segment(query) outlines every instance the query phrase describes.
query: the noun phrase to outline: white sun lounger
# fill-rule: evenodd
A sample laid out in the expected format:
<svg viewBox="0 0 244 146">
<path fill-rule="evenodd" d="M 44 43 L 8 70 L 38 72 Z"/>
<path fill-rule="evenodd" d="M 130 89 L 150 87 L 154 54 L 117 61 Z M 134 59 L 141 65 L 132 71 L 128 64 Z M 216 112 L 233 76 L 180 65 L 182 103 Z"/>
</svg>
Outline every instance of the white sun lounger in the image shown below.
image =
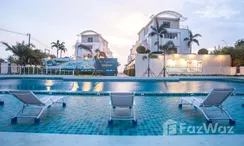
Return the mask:
<svg viewBox="0 0 244 146">
<path fill-rule="evenodd" d="M 0 105 L 4 105 L 4 102 L 0 96 Z"/>
<path fill-rule="evenodd" d="M 130 92 L 112 92 L 114 93 L 110 93 L 110 106 L 111 104 L 109 123 L 110 125 L 113 121 L 114 120 L 132 120 L 133 124 L 135 124 L 137 123 L 136 118 L 135 106 L 134 93 Z"/>
<path fill-rule="evenodd" d="M 223 107 L 222 103 L 233 93 L 235 89 L 233 88 L 220 89 L 214 88 L 216 89 L 212 89 L 205 99 L 192 97 L 185 97 L 181 99 L 179 106 L 179 108 L 182 108 L 182 105 L 192 105 L 197 108 L 202 112 L 206 119 L 207 119 L 208 123 L 212 123 L 212 120 L 229 120 L 230 124 L 235 124 L 235 122 L 232 118 Z M 211 107 L 216 107 L 216 109 L 208 111 L 208 109 Z"/>
<path fill-rule="evenodd" d="M 43 112 L 45 109 L 53 104 L 58 103 L 62 103 L 64 108 L 66 105 L 62 96 L 47 96 L 40 98 L 39 98 L 31 91 L 9 91 L 9 93 L 16 97 L 18 99 L 23 103 L 23 106 L 11 120 L 12 123 L 16 123 L 17 122 L 17 118 L 35 118 L 35 123 L 39 123 L 40 121 L 40 117 Z M 31 107 L 30 106 L 38 109 L 40 108 L 39 114 L 38 112 L 37 115 L 21 115 L 19 114 L 24 113 L 24 111 L 27 107 Z M 62 102 L 57 102 L 60 100 L 62 100 Z"/>
</svg>

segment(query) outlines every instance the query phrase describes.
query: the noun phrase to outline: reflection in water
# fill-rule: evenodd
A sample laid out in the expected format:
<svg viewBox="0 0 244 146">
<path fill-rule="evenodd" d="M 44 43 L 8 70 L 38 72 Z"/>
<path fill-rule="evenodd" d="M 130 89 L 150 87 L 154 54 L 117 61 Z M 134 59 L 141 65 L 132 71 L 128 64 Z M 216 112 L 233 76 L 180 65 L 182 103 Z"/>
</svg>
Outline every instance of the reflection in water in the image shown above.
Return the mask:
<svg viewBox="0 0 244 146">
<path fill-rule="evenodd" d="M 92 83 L 90 82 L 83 82 L 82 91 L 90 91 L 92 87 Z"/>
<path fill-rule="evenodd" d="M 46 80 L 45 84 L 47 92 L 48 91 L 52 90 L 51 89 L 51 87 L 54 83 L 53 80 Z"/>
<path fill-rule="evenodd" d="M 71 91 L 75 91 L 73 92 L 77 91 L 78 87 L 79 88 L 78 82 L 73 82 L 73 86 L 71 90 Z"/>
<path fill-rule="evenodd" d="M 98 92 L 103 91 L 104 86 L 104 82 L 97 82 L 94 88 L 94 91 Z"/>
<path fill-rule="evenodd" d="M 241 82 L 219 81 L 188 81 L 166 82 L 140 81 L 134 82 L 123 82 L 119 81 L 115 82 L 111 81 L 92 81 L 88 82 L 76 81 L 51 80 L 25 79 L 14 79 L 6 80 L 0 80 L 0 88 L 1 90 L 5 89 L 10 90 L 45 90 L 49 91 L 56 90 L 63 90 L 76 92 L 77 91 L 93 91 L 100 92 L 104 91 L 106 92 L 110 91 L 114 91 L 149 92 L 174 92 L 178 93 L 191 92 L 209 92 L 213 88 L 236 88 L 236 92 L 244 92 L 244 82 L 240 81 Z"/>
</svg>

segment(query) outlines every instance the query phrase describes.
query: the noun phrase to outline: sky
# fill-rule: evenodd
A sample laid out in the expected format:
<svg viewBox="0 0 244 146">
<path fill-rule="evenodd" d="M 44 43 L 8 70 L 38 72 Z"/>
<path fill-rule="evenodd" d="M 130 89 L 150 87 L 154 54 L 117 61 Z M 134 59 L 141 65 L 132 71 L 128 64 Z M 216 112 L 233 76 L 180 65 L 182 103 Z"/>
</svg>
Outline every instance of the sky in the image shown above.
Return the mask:
<svg viewBox="0 0 244 146">
<path fill-rule="evenodd" d="M 178 12 L 188 19 L 181 25 L 186 25 L 195 33 L 199 33 L 203 36 L 199 40 L 200 46 L 193 45 L 193 52 L 197 52 L 199 48 L 207 48 L 212 49 L 216 46 L 226 46 L 222 39 L 229 45 L 233 45 L 235 41 L 244 37 L 244 0 L 0 0 L 0 28 L 23 33 L 30 33 L 32 37 L 40 41 L 30 40 L 37 48 L 44 50 L 52 42 L 57 40 L 64 41 L 68 50 L 64 56 L 71 56 L 75 53 L 73 46 L 78 38 L 76 35 L 85 30 L 93 30 L 101 34 L 109 43 L 109 47 L 121 64 L 119 70 L 122 71 L 127 61 L 127 57 L 132 46 L 138 39 L 137 32 L 149 22 L 150 16 L 165 10 L 172 10 Z M 0 31 L 0 40 L 12 44 L 23 41 L 28 42 L 27 36 L 18 35 Z M 7 58 L 11 53 L 6 51 L 4 46 L 0 44 L 0 58 Z M 56 49 L 50 51 L 56 54 Z"/>
</svg>

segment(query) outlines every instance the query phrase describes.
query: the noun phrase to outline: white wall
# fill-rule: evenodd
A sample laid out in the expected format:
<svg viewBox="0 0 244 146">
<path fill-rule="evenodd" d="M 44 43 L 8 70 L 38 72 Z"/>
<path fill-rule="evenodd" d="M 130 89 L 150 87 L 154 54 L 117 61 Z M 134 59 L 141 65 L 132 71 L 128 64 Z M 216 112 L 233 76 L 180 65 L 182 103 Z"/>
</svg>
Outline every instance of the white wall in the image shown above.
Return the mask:
<svg viewBox="0 0 244 146">
<path fill-rule="evenodd" d="M 167 72 L 170 74 L 221 74 L 226 75 L 235 74 L 234 70 L 231 67 L 231 59 L 229 55 L 192 55 L 194 54 L 184 55 L 175 54 L 173 55 L 166 55 L 166 62 Z M 148 63 L 147 59 L 143 60 L 142 57 L 148 54 L 138 54 L 136 55 L 135 66 L 135 70 L 136 68 L 135 75 L 140 78 L 147 69 Z M 164 64 L 162 55 L 158 55 L 158 59 L 150 59 L 150 68 L 155 75 L 156 76 L 158 76 L 160 72 L 163 68 L 163 64 Z M 199 66 L 187 66 L 187 64 L 183 62 L 188 60 L 192 62 L 197 61 L 201 61 L 203 65 Z M 244 75 L 244 67 L 240 70 L 242 71 Z M 172 61 L 174 61 L 174 65 L 171 64 Z"/>
</svg>

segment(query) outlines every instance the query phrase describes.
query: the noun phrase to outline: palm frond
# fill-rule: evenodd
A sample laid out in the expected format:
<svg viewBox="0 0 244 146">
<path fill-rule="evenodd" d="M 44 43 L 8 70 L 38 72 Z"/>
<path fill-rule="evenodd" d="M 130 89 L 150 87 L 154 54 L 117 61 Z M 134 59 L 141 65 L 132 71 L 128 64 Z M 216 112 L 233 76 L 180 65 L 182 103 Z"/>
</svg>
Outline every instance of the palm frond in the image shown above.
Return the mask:
<svg viewBox="0 0 244 146">
<path fill-rule="evenodd" d="M 199 46 L 199 41 L 196 39 L 191 40 L 194 42 Z"/>
<path fill-rule="evenodd" d="M 151 25 L 151 29 L 156 32 L 157 30 L 157 28 L 152 26 Z"/>
<path fill-rule="evenodd" d="M 0 42 L 2 44 L 6 46 L 8 48 L 4 49 L 7 51 L 12 49 L 13 48 L 9 45 L 7 44 L 9 43 L 4 42 Z"/>
<path fill-rule="evenodd" d="M 192 32 L 193 31 L 189 30 L 189 38 L 192 38 L 193 36 Z"/>
<path fill-rule="evenodd" d="M 193 37 L 193 38 L 198 37 L 203 37 L 199 34 L 195 34 Z"/>
<path fill-rule="evenodd" d="M 159 27 L 159 25 L 157 17 L 155 17 L 155 20 L 154 18 L 156 25 L 156 29 L 160 28 Z"/>
<path fill-rule="evenodd" d="M 83 49 L 90 52 L 91 54 L 92 52 L 92 51 L 88 46 L 81 44 L 77 46 L 79 47 L 77 48 Z"/>
<path fill-rule="evenodd" d="M 143 60 L 147 59 L 147 56 L 143 56 L 142 58 Z"/>
<path fill-rule="evenodd" d="M 149 36 L 154 36 L 158 34 L 154 31 L 153 31 L 149 33 Z"/>
<path fill-rule="evenodd" d="M 156 45 L 160 44 L 159 43 L 159 41 L 157 41 L 153 44 Z"/>
<path fill-rule="evenodd" d="M 191 39 L 189 38 L 185 38 L 184 41 L 189 41 Z"/>
</svg>

